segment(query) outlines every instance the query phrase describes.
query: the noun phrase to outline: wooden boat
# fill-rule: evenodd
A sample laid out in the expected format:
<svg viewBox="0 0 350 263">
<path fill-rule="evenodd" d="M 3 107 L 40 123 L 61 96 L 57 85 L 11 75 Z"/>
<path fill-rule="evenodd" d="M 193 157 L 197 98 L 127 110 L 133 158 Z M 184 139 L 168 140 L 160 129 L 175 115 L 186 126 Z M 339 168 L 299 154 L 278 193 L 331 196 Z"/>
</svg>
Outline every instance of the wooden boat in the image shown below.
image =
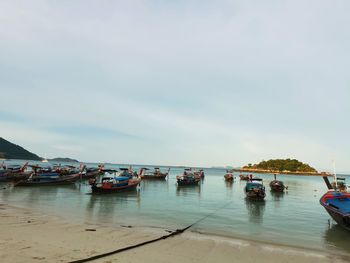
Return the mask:
<svg viewBox="0 0 350 263">
<path fill-rule="evenodd" d="M 195 176 L 201 179 L 204 179 L 205 176 L 204 171 L 203 169 L 198 170 L 200 171 L 195 171 L 193 172 Z"/>
<path fill-rule="evenodd" d="M 262 182 L 262 179 L 258 178 L 254 178 L 256 179 L 250 179 L 252 180 L 248 181 L 244 189 L 246 196 L 248 199 L 257 200 L 263 200 L 265 197 L 265 188 Z"/>
<path fill-rule="evenodd" d="M 247 181 L 251 178 L 250 177 L 249 175 L 240 174 L 240 180 Z"/>
<path fill-rule="evenodd" d="M 156 166 L 152 172 L 149 168 L 142 168 L 140 172 L 140 178 L 142 179 L 159 180 L 165 180 L 168 175 L 169 175 L 170 167 L 167 172 L 161 172 L 160 168 L 157 167 Z"/>
<path fill-rule="evenodd" d="M 336 179 L 337 181 L 332 182 L 332 186 L 334 190 L 335 189 L 338 190 L 342 192 L 346 192 L 347 190 L 346 182 L 346 178 L 342 177 L 337 177 Z"/>
<path fill-rule="evenodd" d="M 0 171 L 0 182 L 14 182 L 26 179 L 27 178 L 32 174 L 32 171 L 28 171 L 26 170 L 28 166 L 28 162 L 27 162 L 22 166 L 17 165 L 15 166 L 10 166 L 6 167 L 3 163 L 2 165 L 2 169 Z"/>
<path fill-rule="evenodd" d="M 189 186 L 198 185 L 201 179 L 193 173 L 189 169 L 185 169 L 183 175 L 179 176 L 176 176 L 177 184 L 179 186 Z"/>
<path fill-rule="evenodd" d="M 94 194 L 99 194 L 114 193 L 118 192 L 125 191 L 135 190 L 139 184 L 140 184 L 141 180 L 140 178 L 135 178 L 131 173 L 131 176 L 125 173 L 125 169 L 117 176 L 113 174 L 111 175 L 106 175 L 102 178 L 100 183 L 97 183 L 96 179 L 90 179 L 89 182 L 91 186 L 92 192 Z"/>
<path fill-rule="evenodd" d="M 270 185 L 271 191 L 276 192 L 283 192 L 286 188 L 283 182 L 276 179 L 276 174 L 274 174 L 274 180 L 270 182 L 269 187 Z"/>
<path fill-rule="evenodd" d="M 104 169 L 104 165 L 98 165 L 97 169 L 92 167 L 88 168 L 84 165 L 84 172 L 82 178 L 85 179 L 96 178 L 98 176 L 102 175 L 107 171 Z"/>
<path fill-rule="evenodd" d="M 235 178 L 234 177 L 233 173 L 231 173 L 227 171 L 227 172 L 224 176 L 225 181 L 229 182 L 233 182 Z"/>
<path fill-rule="evenodd" d="M 52 172 L 48 172 L 50 173 L 42 173 L 38 174 L 34 173 L 24 180 L 21 180 L 14 184 L 14 186 L 39 186 L 58 185 L 62 185 L 71 184 L 75 182 L 81 178 L 81 174 L 80 173 L 71 175 L 61 175 L 58 173 Z"/>
<path fill-rule="evenodd" d="M 327 186 L 329 191 L 322 196 L 320 200 L 320 204 L 324 207 L 329 214 L 339 225 L 348 230 L 350 230 L 350 193 L 342 192 L 338 190 L 334 190 L 327 177 L 325 175 L 323 178 Z M 336 182 L 336 177 L 335 180 Z"/>
</svg>

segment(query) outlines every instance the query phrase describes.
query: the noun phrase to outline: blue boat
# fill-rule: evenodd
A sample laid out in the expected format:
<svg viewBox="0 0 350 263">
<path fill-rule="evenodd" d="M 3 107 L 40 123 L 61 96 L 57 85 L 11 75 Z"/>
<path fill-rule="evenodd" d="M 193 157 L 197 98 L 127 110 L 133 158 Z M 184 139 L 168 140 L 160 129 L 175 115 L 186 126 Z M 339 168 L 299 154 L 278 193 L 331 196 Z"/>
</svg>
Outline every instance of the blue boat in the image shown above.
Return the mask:
<svg viewBox="0 0 350 263">
<path fill-rule="evenodd" d="M 248 181 L 244 189 L 246 196 L 248 199 L 257 200 L 264 200 L 265 196 L 266 196 L 265 191 L 265 187 L 262 182 L 263 180 L 259 178 L 251 178 L 250 181 Z"/>
<path fill-rule="evenodd" d="M 48 174 L 43 174 L 37 175 L 33 174 L 28 178 L 24 180 L 18 181 L 18 182 L 13 185 L 15 186 L 31 186 L 62 185 L 71 184 L 75 182 L 80 179 L 81 175 L 80 173 L 71 175 L 61 175 L 57 173 L 46 173 Z"/>
</svg>

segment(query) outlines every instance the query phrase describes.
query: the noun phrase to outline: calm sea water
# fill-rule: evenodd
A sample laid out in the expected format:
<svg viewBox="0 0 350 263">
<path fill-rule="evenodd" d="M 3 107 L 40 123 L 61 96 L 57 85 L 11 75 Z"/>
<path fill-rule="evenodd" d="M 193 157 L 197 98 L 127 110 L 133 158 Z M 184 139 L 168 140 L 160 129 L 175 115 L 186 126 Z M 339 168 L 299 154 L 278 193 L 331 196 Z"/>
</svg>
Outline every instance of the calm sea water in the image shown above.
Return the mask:
<svg viewBox="0 0 350 263">
<path fill-rule="evenodd" d="M 175 176 L 182 173 L 183 169 L 173 167 L 167 181 L 142 181 L 141 186 L 137 191 L 98 196 L 90 195 L 91 191 L 89 185 L 85 182 L 69 186 L 51 187 L 19 187 L 0 190 L 0 201 L 18 206 L 35 209 L 49 214 L 58 215 L 74 221 L 113 226 L 127 225 L 163 228 L 172 230 L 185 227 L 208 215 L 210 215 L 190 229 L 204 233 L 213 234 L 293 246 L 326 250 L 350 256 L 350 232 L 342 229 L 333 222 L 325 210 L 319 203 L 319 199 L 327 189 L 321 177 L 315 177 L 284 175 L 278 176 L 289 188 L 284 194 L 274 194 L 269 191 L 268 184 L 274 176 L 266 174 L 259 175 L 264 181 L 267 191 L 266 201 L 262 202 L 246 201 L 243 189 L 246 183 L 236 178 L 235 182 L 231 184 L 224 182 L 225 169 L 205 169 L 205 179 L 199 186 L 177 188 Z M 117 168 L 117 165 L 109 165 L 108 168 Z M 350 176 L 346 176 L 349 183 Z"/>
</svg>

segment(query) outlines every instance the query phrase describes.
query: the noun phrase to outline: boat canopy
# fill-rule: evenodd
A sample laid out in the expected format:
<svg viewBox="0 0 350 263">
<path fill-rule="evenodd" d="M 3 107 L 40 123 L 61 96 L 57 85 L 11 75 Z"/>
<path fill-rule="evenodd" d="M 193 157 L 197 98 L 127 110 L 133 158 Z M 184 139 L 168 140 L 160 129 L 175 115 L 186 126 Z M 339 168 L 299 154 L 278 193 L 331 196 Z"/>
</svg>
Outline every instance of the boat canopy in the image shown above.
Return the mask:
<svg viewBox="0 0 350 263">
<path fill-rule="evenodd" d="M 121 176 L 116 176 L 118 177 L 114 177 L 114 179 L 120 181 L 124 181 L 129 180 L 129 177 Z"/>
<path fill-rule="evenodd" d="M 258 188 L 261 189 L 265 187 L 261 184 L 259 183 L 249 182 L 251 183 L 247 183 L 246 188 L 248 191 Z"/>
</svg>

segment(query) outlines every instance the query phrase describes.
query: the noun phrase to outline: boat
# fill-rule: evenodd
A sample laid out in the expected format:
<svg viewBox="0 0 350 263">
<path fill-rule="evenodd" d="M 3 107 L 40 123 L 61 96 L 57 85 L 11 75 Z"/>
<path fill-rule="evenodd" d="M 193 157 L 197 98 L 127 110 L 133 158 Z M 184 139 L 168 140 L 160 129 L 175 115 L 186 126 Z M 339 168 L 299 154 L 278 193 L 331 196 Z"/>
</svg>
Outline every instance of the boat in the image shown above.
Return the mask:
<svg viewBox="0 0 350 263">
<path fill-rule="evenodd" d="M 107 174 L 102 177 L 101 182 L 97 183 L 96 177 L 89 180 L 89 184 L 91 185 L 92 193 L 93 194 L 100 194 L 113 193 L 125 191 L 135 190 L 139 184 L 140 184 L 141 180 L 140 178 L 136 177 L 131 173 L 130 174 L 130 170 L 122 168 L 120 173 L 119 174 L 115 173 L 111 174 Z"/>
<path fill-rule="evenodd" d="M 2 168 L 0 171 L 0 182 L 14 182 L 28 178 L 31 175 L 32 171 L 28 171 L 26 170 L 28 166 L 28 162 L 27 161 L 24 165 L 20 166 L 21 165 L 5 166 L 3 162 L 2 167 Z"/>
<path fill-rule="evenodd" d="M 337 181 L 332 182 L 332 187 L 335 189 L 337 189 L 342 192 L 346 192 L 347 190 L 346 182 L 346 178 L 344 177 L 337 177 Z"/>
<path fill-rule="evenodd" d="M 325 208 L 328 213 L 337 223 L 337 224 L 350 231 L 350 193 L 344 192 L 339 191 L 339 189 L 334 189 L 332 185 L 329 181 L 326 175 L 323 178 L 328 188 L 328 192 L 323 195 L 320 200 L 320 204 Z M 336 176 L 334 181 L 337 182 Z"/>
<path fill-rule="evenodd" d="M 176 176 L 177 184 L 179 186 L 189 186 L 198 185 L 198 184 L 200 181 L 201 180 L 200 177 L 196 176 L 189 168 L 185 169 L 183 174 L 179 176 Z"/>
<path fill-rule="evenodd" d="M 225 181 L 229 182 L 233 182 L 235 178 L 233 174 L 234 173 L 232 173 L 228 171 L 227 171 L 225 175 L 224 176 Z"/>
<path fill-rule="evenodd" d="M 204 179 L 205 176 L 204 171 L 203 169 L 198 170 L 200 171 L 195 171 L 193 172 L 195 176 L 201 179 Z"/>
<path fill-rule="evenodd" d="M 240 175 L 240 180 L 244 181 L 248 181 L 250 178 L 250 176 L 249 175 L 241 174 Z"/>
<path fill-rule="evenodd" d="M 82 178 L 84 179 L 88 179 L 98 177 L 96 176 L 103 175 L 105 172 L 104 165 L 98 165 L 98 167 L 97 168 L 93 167 L 87 168 L 85 165 L 81 164 L 81 168 L 82 166 L 84 167 L 83 170 L 84 171 L 83 174 Z"/>
<path fill-rule="evenodd" d="M 263 184 L 262 179 L 258 178 L 251 178 L 247 183 L 244 189 L 246 196 L 248 199 L 257 200 L 264 200 L 265 196 L 266 196 L 265 191 L 265 187 Z"/>
<path fill-rule="evenodd" d="M 142 168 L 140 172 L 140 175 L 141 179 L 159 180 L 165 180 L 168 175 L 169 175 L 170 167 L 167 172 L 161 172 L 160 168 L 156 167 L 155 167 L 153 171 L 148 168 Z"/>
<path fill-rule="evenodd" d="M 286 187 L 283 182 L 276 179 L 276 174 L 274 174 L 274 180 L 270 182 L 269 186 L 270 186 L 272 192 L 285 192 L 283 191 L 287 188 Z"/>
<path fill-rule="evenodd" d="M 38 173 L 40 174 L 33 173 L 27 179 L 21 180 L 14 184 L 14 186 L 41 186 L 58 185 L 62 185 L 71 184 L 75 182 L 81 178 L 81 173 L 69 175 L 62 175 L 58 173 L 54 172 L 49 172 L 47 173 Z"/>
</svg>

